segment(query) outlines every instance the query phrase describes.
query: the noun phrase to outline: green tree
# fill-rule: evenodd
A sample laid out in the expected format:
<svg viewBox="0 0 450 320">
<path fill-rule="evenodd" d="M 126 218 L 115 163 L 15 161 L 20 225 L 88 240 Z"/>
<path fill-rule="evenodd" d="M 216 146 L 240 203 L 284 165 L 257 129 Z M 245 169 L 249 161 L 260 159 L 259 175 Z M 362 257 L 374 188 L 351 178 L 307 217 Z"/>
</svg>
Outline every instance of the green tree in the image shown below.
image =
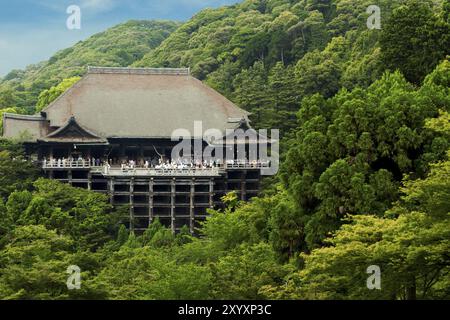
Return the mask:
<svg viewBox="0 0 450 320">
<path fill-rule="evenodd" d="M 121 225 L 119 228 L 117 239 L 116 241 L 118 246 L 119 247 L 123 245 L 127 242 L 129 235 L 129 233 L 125 226 L 126 225 Z"/>
<path fill-rule="evenodd" d="M 190 263 L 177 263 L 168 252 L 160 249 L 151 249 L 150 247 L 136 248 L 131 248 L 124 246 L 121 250 L 115 253 L 107 259 L 104 269 L 100 272 L 98 276 L 89 281 L 88 285 L 100 292 L 104 292 L 105 296 L 110 299 L 144 299 L 148 300 L 163 299 L 167 300 L 180 299 L 207 299 L 209 292 L 210 274 L 207 268 Z"/>
<path fill-rule="evenodd" d="M 427 118 L 436 117 L 440 108 L 449 109 L 447 84 L 445 80 L 448 76 L 448 62 L 443 62 L 427 79 L 423 87 L 418 90 L 406 81 L 400 73 L 386 74 L 365 90 L 358 88 L 352 91 L 342 90 L 334 97 L 328 100 L 316 95 L 304 100 L 298 114 L 299 126 L 290 142 L 290 146 L 282 172 L 282 179 L 289 194 L 295 202 L 294 212 L 300 217 L 294 221 L 302 221 L 300 228 L 309 249 L 322 245 L 322 241 L 341 225 L 346 216 L 350 214 L 381 214 L 398 198 L 397 187 L 404 175 L 414 171 L 415 177 L 423 177 L 429 167 L 429 163 L 443 159 L 448 148 L 448 139 L 440 134 L 430 132 L 424 125 Z M 296 225 L 291 232 L 299 232 Z"/>
<path fill-rule="evenodd" d="M 45 299 L 68 299 L 70 295 L 66 285 L 67 276 L 66 271 L 67 267 L 73 264 L 71 257 L 73 245 L 73 241 L 66 237 L 59 236 L 55 231 L 50 231 L 41 226 L 24 226 L 16 229 L 8 235 L 8 243 L 0 252 L 0 299 Z"/>
<path fill-rule="evenodd" d="M 64 80 L 56 86 L 52 87 L 49 89 L 45 90 L 39 95 L 38 100 L 36 106 L 36 112 L 40 112 L 52 102 L 58 98 L 59 96 L 65 92 L 81 79 L 80 77 L 71 77 Z"/>
<path fill-rule="evenodd" d="M 276 260 L 276 255 L 272 248 L 268 244 L 261 243 L 251 246 L 243 245 L 221 258 L 215 263 L 211 265 L 212 276 L 213 278 L 212 297 L 216 299 L 231 299 L 254 300 L 261 299 L 260 288 L 266 285 L 276 285 L 288 272 L 289 268 L 279 265 Z"/>
<path fill-rule="evenodd" d="M 40 179 L 34 182 L 35 190 L 31 193 L 27 190 L 14 192 L 9 196 L 6 206 L 9 215 L 16 225 L 34 225 L 39 224 L 71 238 L 76 241 L 75 244 L 78 248 L 95 250 L 110 240 L 117 231 L 120 224 L 120 218 L 118 213 L 114 211 L 104 195 L 86 190 L 72 187 L 54 180 Z"/>
<path fill-rule="evenodd" d="M 413 0 L 408 0 L 405 4 L 394 10 L 389 20 L 383 27 L 380 42 L 383 63 L 392 70 L 399 69 L 405 76 L 410 81 L 416 84 L 420 84 L 427 74 L 431 72 L 439 62 L 445 58 L 450 46 L 450 26 L 448 22 L 443 20 L 433 12 L 433 5 L 431 1 Z"/>
<path fill-rule="evenodd" d="M 24 159 L 19 150 L 19 155 L 14 151 L 2 150 L 0 147 L 0 198 L 7 199 L 10 194 L 16 190 L 29 190 L 32 186 L 32 181 L 38 177 L 38 173 L 35 167 L 30 163 Z"/>
<path fill-rule="evenodd" d="M 450 162 L 446 161 L 435 165 L 427 179 L 406 182 L 402 191 L 404 195 L 398 205 L 388 212 L 386 218 L 379 218 L 371 216 L 358 216 L 353 218 L 354 223 L 343 227 L 331 241 L 332 247 L 314 250 L 311 256 L 304 256 L 306 267 L 299 275 L 300 281 L 299 286 L 306 289 L 302 292 L 307 298 L 346 299 L 376 298 L 389 299 L 427 299 L 431 298 L 448 299 L 450 285 L 448 255 L 450 232 L 449 210 L 450 206 Z M 365 287 L 365 280 L 368 276 L 364 270 L 371 265 L 379 265 L 382 271 L 382 290 L 369 291 Z"/>
</svg>

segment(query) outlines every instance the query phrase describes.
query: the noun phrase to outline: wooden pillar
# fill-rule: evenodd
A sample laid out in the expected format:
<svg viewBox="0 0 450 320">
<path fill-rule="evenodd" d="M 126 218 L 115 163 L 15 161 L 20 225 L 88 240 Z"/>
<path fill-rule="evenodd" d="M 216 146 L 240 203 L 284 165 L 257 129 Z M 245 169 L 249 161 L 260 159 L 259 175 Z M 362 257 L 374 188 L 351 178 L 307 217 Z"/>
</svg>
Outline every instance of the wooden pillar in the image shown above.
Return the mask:
<svg viewBox="0 0 450 320">
<path fill-rule="evenodd" d="M 171 226 L 172 232 L 175 232 L 175 204 L 176 186 L 176 180 L 174 177 L 171 182 Z"/>
<path fill-rule="evenodd" d="M 228 192 L 228 171 L 229 170 L 225 169 L 226 170 L 224 176 L 224 190 L 223 190 L 226 195 Z"/>
<path fill-rule="evenodd" d="M 262 177 L 260 169 L 258 172 L 258 186 L 257 184 L 258 193 L 261 191 Z"/>
<path fill-rule="evenodd" d="M 67 174 L 68 172 L 68 182 L 71 186 L 72 184 L 72 170 L 68 170 Z"/>
<path fill-rule="evenodd" d="M 149 225 L 153 223 L 154 217 L 154 208 L 153 210 L 154 202 L 154 187 L 153 189 L 154 183 L 154 178 L 151 178 L 149 184 Z"/>
<path fill-rule="evenodd" d="M 115 180 L 112 176 L 108 181 L 109 187 L 110 203 L 112 206 L 114 203 L 114 188 L 115 190 L 114 185 L 115 181 L 113 180 Z"/>
<path fill-rule="evenodd" d="M 134 178 L 132 178 L 130 180 L 129 197 L 129 201 L 130 209 L 129 207 L 130 221 L 130 230 L 134 230 Z"/>
<path fill-rule="evenodd" d="M 195 231 L 195 179 L 194 177 L 191 181 L 190 190 L 190 231 L 192 235 Z"/>
<path fill-rule="evenodd" d="M 209 182 L 209 204 L 211 209 L 214 208 L 214 180 L 212 177 Z"/>
<path fill-rule="evenodd" d="M 88 190 L 92 190 L 92 174 L 89 170 L 88 175 Z"/>
<path fill-rule="evenodd" d="M 241 200 L 244 201 L 246 200 L 246 181 L 247 171 L 245 170 L 243 170 L 241 174 Z"/>
</svg>

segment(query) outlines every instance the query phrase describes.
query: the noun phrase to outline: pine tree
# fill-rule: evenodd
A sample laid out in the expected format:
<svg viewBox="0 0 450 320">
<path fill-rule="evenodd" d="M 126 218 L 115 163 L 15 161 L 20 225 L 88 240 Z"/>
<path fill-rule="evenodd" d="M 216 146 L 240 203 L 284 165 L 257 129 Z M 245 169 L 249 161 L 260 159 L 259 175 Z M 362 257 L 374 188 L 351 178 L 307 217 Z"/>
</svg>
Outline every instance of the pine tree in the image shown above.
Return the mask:
<svg viewBox="0 0 450 320">
<path fill-rule="evenodd" d="M 128 239 L 129 235 L 127 228 L 126 229 L 125 225 L 120 225 L 117 237 L 116 243 L 117 243 L 119 247 L 126 243 Z"/>
<path fill-rule="evenodd" d="M 450 46 L 450 26 L 448 22 L 441 19 L 433 13 L 432 4 L 429 0 L 408 0 L 406 4 L 394 10 L 389 20 L 383 27 L 380 42 L 382 54 L 382 60 L 386 67 L 392 70 L 399 69 L 409 81 L 416 84 L 420 84 L 426 75 L 431 72 L 438 63 L 445 58 Z"/>
</svg>

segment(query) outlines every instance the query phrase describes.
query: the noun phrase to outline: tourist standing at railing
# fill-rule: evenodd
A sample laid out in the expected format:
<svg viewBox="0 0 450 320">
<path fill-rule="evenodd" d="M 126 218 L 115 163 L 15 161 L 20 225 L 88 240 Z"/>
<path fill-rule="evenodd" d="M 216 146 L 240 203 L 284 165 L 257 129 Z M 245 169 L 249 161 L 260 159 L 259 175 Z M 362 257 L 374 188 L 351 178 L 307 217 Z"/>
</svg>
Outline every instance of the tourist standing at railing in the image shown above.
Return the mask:
<svg viewBox="0 0 450 320">
<path fill-rule="evenodd" d="M 137 162 L 136 160 L 123 160 L 120 164 L 122 171 L 131 170 L 135 170 L 138 168 L 149 170 L 150 168 L 160 170 L 202 170 L 220 168 L 224 166 L 231 168 L 244 168 L 242 167 L 256 168 L 270 166 L 270 162 L 266 161 L 258 161 L 255 159 L 250 160 L 246 159 L 229 159 L 224 161 L 220 159 L 215 160 L 211 159 L 198 159 L 179 158 L 171 160 L 154 159 L 150 161 L 148 159 Z M 54 157 L 44 158 L 42 162 L 44 167 L 84 167 L 101 167 L 108 164 L 111 168 L 111 162 L 115 164 L 113 160 L 105 160 L 103 161 L 99 158 L 84 158 L 80 156 L 76 159 L 71 157 L 53 158 Z"/>
<path fill-rule="evenodd" d="M 111 167 L 109 163 L 107 161 L 104 165 L 104 174 L 106 175 L 108 174 Z"/>
</svg>

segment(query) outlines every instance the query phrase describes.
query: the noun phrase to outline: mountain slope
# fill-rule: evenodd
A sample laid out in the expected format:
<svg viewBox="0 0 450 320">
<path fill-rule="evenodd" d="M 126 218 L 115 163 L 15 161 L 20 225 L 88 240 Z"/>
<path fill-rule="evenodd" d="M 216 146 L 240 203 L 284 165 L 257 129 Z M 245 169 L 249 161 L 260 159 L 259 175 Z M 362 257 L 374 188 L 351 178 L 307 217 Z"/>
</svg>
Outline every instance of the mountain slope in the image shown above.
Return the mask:
<svg viewBox="0 0 450 320">
<path fill-rule="evenodd" d="M 57 84 L 66 78 L 83 75 L 88 65 L 105 66 L 127 66 L 140 59 L 147 53 L 156 47 L 178 27 L 179 23 L 168 21 L 129 21 L 106 30 L 57 53 L 47 61 L 29 67 L 24 70 L 15 70 L 6 75 L 0 84 L 0 109 L 10 107 L 28 108 L 31 113 L 40 92 Z"/>
<path fill-rule="evenodd" d="M 343 86 L 350 89 L 358 85 L 366 87 L 379 78 L 383 70 L 379 60 L 379 30 L 368 30 L 366 22 L 369 15 L 365 12 L 373 0 L 247 0 L 237 5 L 202 11 L 175 31 L 156 49 L 148 53 L 139 61 L 135 62 L 132 66 L 149 67 L 172 67 L 189 66 L 195 76 L 206 82 L 242 107 L 254 113 L 253 123 L 257 126 L 287 128 L 286 119 L 293 119 L 303 96 L 315 93 L 321 93 L 327 97 L 334 95 Z M 383 19 L 387 19 L 392 9 L 400 5 L 399 1 L 381 0 L 376 3 L 382 8 Z"/>
</svg>

